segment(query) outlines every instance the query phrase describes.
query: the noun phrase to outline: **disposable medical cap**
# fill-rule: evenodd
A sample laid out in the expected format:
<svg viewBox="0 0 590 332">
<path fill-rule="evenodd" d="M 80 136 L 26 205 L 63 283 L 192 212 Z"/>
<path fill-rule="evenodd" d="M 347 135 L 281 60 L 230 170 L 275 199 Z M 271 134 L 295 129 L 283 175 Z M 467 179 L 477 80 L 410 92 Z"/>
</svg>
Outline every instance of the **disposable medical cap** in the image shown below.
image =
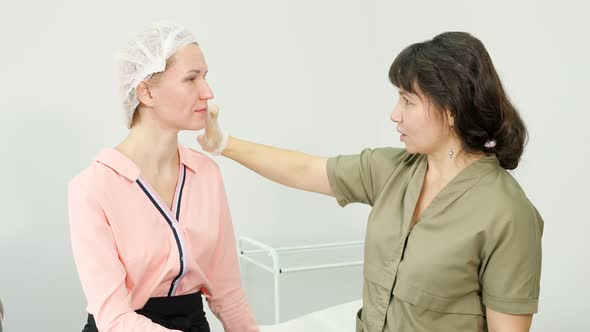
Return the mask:
<svg viewBox="0 0 590 332">
<path fill-rule="evenodd" d="M 134 112 L 139 103 L 136 92 L 137 86 L 143 81 L 150 78 L 155 73 L 163 72 L 166 67 L 166 61 L 177 51 L 181 48 L 196 41 L 192 33 L 187 30 L 182 26 L 167 22 L 159 22 L 148 27 L 135 35 L 129 40 L 127 45 L 120 53 L 118 59 L 118 68 L 119 90 L 124 111 L 126 116 L 128 129 L 131 127 Z"/>
</svg>

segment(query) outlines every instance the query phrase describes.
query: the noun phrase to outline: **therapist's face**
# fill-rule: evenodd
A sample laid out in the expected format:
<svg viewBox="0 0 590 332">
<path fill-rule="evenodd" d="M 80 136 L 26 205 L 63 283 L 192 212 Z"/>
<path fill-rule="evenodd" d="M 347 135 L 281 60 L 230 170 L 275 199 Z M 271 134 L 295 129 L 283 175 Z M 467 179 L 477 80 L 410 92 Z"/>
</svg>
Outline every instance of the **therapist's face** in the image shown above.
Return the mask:
<svg viewBox="0 0 590 332">
<path fill-rule="evenodd" d="M 204 128 L 208 101 L 214 97 L 213 93 L 206 80 L 208 69 L 204 56 L 199 46 L 195 44 L 189 44 L 175 53 L 169 60 L 165 71 L 157 75 L 147 83 L 149 88 L 149 95 L 144 100 L 148 107 L 143 111 L 150 112 L 149 117 L 156 121 L 159 128 L 181 130 L 198 130 Z"/>
<path fill-rule="evenodd" d="M 400 134 L 400 141 L 404 143 L 409 153 L 432 154 L 446 147 L 450 138 L 450 131 L 448 121 L 444 121 L 443 117 L 447 113 L 440 109 L 417 89 L 415 93 L 410 93 L 400 89 L 398 102 L 390 116 L 391 120 L 397 125 L 397 130 Z"/>
</svg>

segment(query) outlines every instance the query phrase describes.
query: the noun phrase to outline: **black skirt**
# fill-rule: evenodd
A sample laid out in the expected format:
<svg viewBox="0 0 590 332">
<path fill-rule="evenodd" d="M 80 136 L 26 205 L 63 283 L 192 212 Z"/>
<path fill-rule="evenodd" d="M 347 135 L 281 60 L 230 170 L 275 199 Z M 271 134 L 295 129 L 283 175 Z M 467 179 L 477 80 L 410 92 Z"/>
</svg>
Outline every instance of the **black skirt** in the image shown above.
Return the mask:
<svg viewBox="0 0 590 332">
<path fill-rule="evenodd" d="M 179 330 L 185 332 L 211 332 L 203 308 L 202 294 L 199 292 L 192 294 L 178 296 L 150 298 L 143 308 L 135 312 L 153 320 L 151 321 L 169 329 Z M 89 314 L 87 322 L 82 332 L 99 332 L 93 316 Z"/>
</svg>

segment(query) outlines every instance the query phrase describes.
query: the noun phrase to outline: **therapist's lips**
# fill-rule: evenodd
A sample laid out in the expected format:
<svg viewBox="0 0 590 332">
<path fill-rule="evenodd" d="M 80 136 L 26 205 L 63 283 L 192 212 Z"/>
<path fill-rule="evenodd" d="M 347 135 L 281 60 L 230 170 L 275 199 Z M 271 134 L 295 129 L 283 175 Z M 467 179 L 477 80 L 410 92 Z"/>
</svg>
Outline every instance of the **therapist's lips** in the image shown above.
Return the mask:
<svg viewBox="0 0 590 332">
<path fill-rule="evenodd" d="M 200 109 L 193 111 L 197 113 L 205 112 L 207 111 L 207 107 Z"/>
<path fill-rule="evenodd" d="M 397 130 L 400 134 L 400 140 L 401 142 L 405 142 L 405 140 L 407 136 L 402 132 L 398 130 Z"/>
</svg>

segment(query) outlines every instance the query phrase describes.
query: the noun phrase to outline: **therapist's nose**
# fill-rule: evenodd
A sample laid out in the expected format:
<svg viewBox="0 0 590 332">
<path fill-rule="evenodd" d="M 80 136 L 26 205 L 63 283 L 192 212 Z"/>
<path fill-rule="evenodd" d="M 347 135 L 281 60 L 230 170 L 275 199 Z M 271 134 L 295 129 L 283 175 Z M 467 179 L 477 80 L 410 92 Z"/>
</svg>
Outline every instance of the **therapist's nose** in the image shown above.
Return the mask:
<svg viewBox="0 0 590 332">
<path fill-rule="evenodd" d="M 401 111 L 400 108 L 400 104 L 398 103 L 394 108 L 390 116 L 391 121 L 392 121 L 395 123 L 401 123 L 402 121 Z"/>
</svg>

